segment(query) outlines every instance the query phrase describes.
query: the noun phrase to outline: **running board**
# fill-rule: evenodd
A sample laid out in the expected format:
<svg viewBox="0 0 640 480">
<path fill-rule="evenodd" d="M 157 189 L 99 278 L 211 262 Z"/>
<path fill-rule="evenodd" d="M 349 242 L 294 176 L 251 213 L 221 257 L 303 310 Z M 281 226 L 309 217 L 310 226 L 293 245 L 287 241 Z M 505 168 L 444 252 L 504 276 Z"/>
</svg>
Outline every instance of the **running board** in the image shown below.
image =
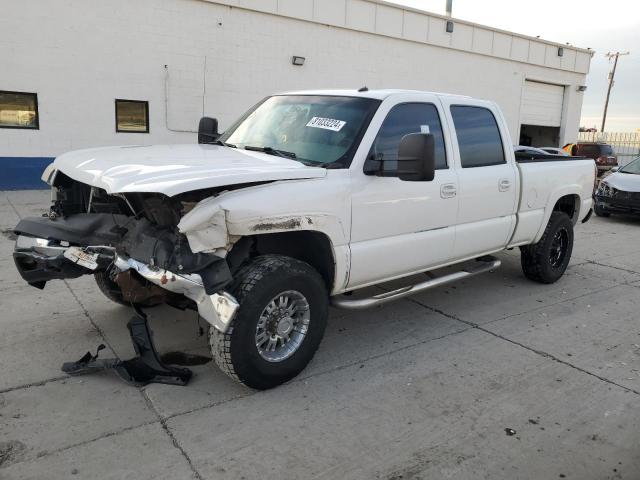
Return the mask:
<svg viewBox="0 0 640 480">
<path fill-rule="evenodd" d="M 501 264 L 500 260 L 492 256 L 487 256 L 476 259 L 479 264 L 471 268 L 434 278 L 417 284 L 404 287 L 391 291 L 381 293 L 368 298 L 358 299 L 350 299 L 343 295 L 332 297 L 331 302 L 333 306 L 346 309 L 364 309 L 379 305 L 402 298 L 434 288 L 497 269 Z"/>
</svg>

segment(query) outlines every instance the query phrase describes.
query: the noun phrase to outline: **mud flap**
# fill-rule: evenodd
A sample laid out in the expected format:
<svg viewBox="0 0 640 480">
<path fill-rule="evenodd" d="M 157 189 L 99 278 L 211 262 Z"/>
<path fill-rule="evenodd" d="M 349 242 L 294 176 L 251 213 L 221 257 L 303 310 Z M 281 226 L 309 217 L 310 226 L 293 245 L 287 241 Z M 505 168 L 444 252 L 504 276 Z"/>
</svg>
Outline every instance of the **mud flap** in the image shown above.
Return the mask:
<svg viewBox="0 0 640 480">
<path fill-rule="evenodd" d="M 67 362 L 62 365 L 62 371 L 70 375 L 80 375 L 92 373 L 98 371 L 113 369 L 124 381 L 137 386 L 142 386 L 152 383 L 158 383 L 184 386 L 188 383 L 192 375 L 192 370 L 185 368 L 181 368 L 165 365 L 161 360 L 153 344 L 152 333 L 148 325 L 147 317 L 139 308 L 135 308 L 136 313 L 127 324 L 132 342 L 137 356 L 127 360 L 121 360 L 116 358 L 108 359 L 98 359 L 99 352 L 106 347 L 102 343 L 93 356 L 89 351 L 79 360 L 75 362 Z"/>
</svg>

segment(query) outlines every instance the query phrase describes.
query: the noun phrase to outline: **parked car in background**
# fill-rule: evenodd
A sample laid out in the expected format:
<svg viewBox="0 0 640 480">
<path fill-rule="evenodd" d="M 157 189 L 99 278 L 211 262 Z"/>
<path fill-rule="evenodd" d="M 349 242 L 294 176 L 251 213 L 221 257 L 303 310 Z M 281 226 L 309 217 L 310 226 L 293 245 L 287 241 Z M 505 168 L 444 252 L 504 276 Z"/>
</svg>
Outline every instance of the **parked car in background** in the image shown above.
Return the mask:
<svg viewBox="0 0 640 480">
<path fill-rule="evenodd" d="M 570 154 L 561 148 L 555 147 L 541 147 L 540 150 L 542 150 L 549 154 L 565 156 L 570 156 Z"/>
<path fill-rule="evenodd" d="M 611 213 L 621 213 L 640 214 L 640 157 L 638 157 L 620 169 L 614 168 L 611 174 L 601 181 L 595 195 L 595 205 L 594 210 L 597 216 L 609 217 Z"/>
<path fill-rule="evenodd" d="M 545 155 L 549 154 L 549 153 L 541 149 L 529 146 L 516 145 L 515 147 L 514 145 L 514 152 L 517 153 L 523 153 L 533 155 Z"/>
<path fill-rule="evenodd" d="M 570 153 L 575 156 L 581 156 L 594 159 L 598 170 L 598 177 L 601 177 L 605 173 L 618 165 L 618 161 L 613 148 L 609 144 L 597 142 L 584 142 L 576 144 L 575 150 Z"/>
</svg>

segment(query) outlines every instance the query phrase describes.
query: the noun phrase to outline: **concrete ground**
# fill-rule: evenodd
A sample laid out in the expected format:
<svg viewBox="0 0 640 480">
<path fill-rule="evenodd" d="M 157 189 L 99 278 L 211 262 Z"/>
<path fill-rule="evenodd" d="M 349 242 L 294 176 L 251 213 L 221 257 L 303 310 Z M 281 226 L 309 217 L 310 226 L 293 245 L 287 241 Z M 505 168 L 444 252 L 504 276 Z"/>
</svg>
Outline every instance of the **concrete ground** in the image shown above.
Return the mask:
<svg viewBox="0 0 640 480">
<path fill-rule="evenodd" d="M 212 363 L 194 367 L 195 377 L 187 387 L 153 385 L 140 389 L 126 385 L 110 373 L 70 378 L 60 372 L 60 365 L 103 343 L 108 346 L 103 355 L 133 355 L 125 325 L 132 312 L 103 298 L 90 277 L 51 283 L 42 291 L 27 286 L 17 275 L 10 256 L 13 246 L 8 230 L 22 217 L 42 213 L 48 205 L 47 192 L 0 192 L 0 225 L 4 233 L 0 241 L 0 479 L 188 479 L 550 479 L 640 479 L 640 220 L 618 217 L 594 219 L 578 227 L 573 258 L 566 275 L 557 284 L 545 286 L 529 282 L 521 274 L 517 250 L 500 255 L 504 266 L 495 272 L 366 312 L 332 311 L 324 341 L 311 365 L 295 380 L 271 391 L 259 392 L 242 387 L 221 374 Z M 205 338 L 197 336 L 196 315 L 161 307 L 150 311 L 159 350 L 208 354 Z"/>
</svg>

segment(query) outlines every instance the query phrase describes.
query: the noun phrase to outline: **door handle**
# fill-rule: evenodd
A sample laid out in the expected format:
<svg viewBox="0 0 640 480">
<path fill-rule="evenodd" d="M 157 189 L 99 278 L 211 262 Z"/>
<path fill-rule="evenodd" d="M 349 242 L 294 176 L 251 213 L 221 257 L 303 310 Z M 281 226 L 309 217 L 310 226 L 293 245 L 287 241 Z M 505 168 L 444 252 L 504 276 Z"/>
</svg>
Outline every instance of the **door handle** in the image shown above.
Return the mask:
<svg viewBox="0 0 640 480">
<path fill-rule="evenodd" d="M 510 180 L 506 179 L 501 179 L 499 182 L 499 191 L 501 192 L 505 192 L 509 190 L 511 186 L 511 184 Z"/>
<path fill-rule="evenodd" d="M 440 191 L 440 195 L 442 199 L 452 198 L 456 196 L 457 192 L 457 188 L 455 184 L 443 184 L 441 187 Z"/>
</svg>

